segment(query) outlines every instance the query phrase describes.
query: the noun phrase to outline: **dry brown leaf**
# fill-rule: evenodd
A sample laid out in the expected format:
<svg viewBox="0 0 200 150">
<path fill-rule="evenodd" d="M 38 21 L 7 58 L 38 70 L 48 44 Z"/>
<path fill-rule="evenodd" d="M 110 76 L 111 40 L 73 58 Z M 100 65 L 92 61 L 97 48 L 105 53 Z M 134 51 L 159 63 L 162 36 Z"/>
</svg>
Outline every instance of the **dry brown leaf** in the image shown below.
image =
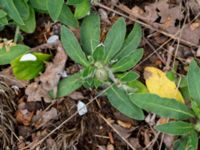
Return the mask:
<svg viewBox="0 0 200 150">
<path fill-rule="evenodd" d="M 68 96 L 71 98 L 75 100 L 81 100 L 85 99 L 85 98 L 81 92 L 78 92 L 76 91 L 72 93 Z"/>
<path fill-rule="evenodd" d="M 114 150 L 114 146 L 112 144 L 108 144 L 106 150 Z"/>
<path fill-rule="evenodd" d="M 57 119 L 58 115 L 57 109 L 53 108 L 52 108 L 48 111 L 43 110 L 45 111 L 37 111 L 35 116 L 33 118 L 33 122 L 35 126 L 37 129 L 41 127 L 42 126 L 46 125 L 50 120 Z"/>
<path fill-rule="evenodd" d="M 130 122 L 126 122 L 119 120 L 117 120 L 117 122 L 121 127 L 126 128 L 128 129 L 132 127 L 132 124 Z"/>
<path fill-rule="evenodd" d="M 64 70 L 65 64 L 67 60 L 67 56 L 61 46 L 58 46 L 56 55 L 52 63 L 48 63 L 45 72 L 34 82 L 28 85 L 28 86 L 25 91 L 25 92 L 28 97 L 28 101 L 41 101 L 43 98 L 46 102 L 50 102 L 51 100 L 48 93 L 51 90 L 53 90 L 56 94 L 57 90 L 57 85 L 61 77 L 62 73 Z"/>
<path fill-rule="evenodd" d="M 30 125 L 32 118 L 34 114 L 34 112 L 30 112 L 26 109 L 22 109 L 24 110 L 17 110 L 16 113 L 16 120 L 20 123 L 21 123 L 26 126 Z"/>
<path fill-rule="evenodd" d="M 126 129 L 116 124 L 113 124 L 113 127 L 119 132 L 121 136 L 127 139 L 128 138 L 129 138 L 132 133 L 132 132 L 134 129 L 135 128 Z"/>
</svg>

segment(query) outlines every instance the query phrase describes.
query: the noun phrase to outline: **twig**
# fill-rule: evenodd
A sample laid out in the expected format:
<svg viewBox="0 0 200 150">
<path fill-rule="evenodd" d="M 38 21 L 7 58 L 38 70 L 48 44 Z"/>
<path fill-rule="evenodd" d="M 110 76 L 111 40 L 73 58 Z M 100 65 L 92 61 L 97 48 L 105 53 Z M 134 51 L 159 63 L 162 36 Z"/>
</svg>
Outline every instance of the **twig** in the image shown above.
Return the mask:
<svg viewBox="0 0 200 150">
<path fill-rule="evenodd" d="M 111 129 L 112 127 L 112 129 L 117 135 L 121 137 L 124 142 L 133 150 L 135 150 L 137 149 L 133 147 L 129 141 L 127 141 L 127 139 L 122 136 L 119 132 L 120 131 L 118 131 L 113 127 L 111 123 L 107 121 L 107 120 L 103 115 L 99 114 L 100 118 L 102 118 Z"/>
<path fill-rule="evenodd" d="M 174 34 L 170 34 L 162 30 L 158 29 L 157 29 L 154 27 L 146 23 L 135 18 L 131 17 L 119 12 L 104 5 L 98 2 L 96 2 L 93 4 L 102 8 L 115 13 L 119 15 L 124 17 L 125 18 L 130 19 L 128 20 L 134 21 L 142 25 L 143 26 L 156 31 L 166 36 L 172 38 L 170 39 L 178 40 L 179 38 L 178 39 L 177 34 L 173 35 Z M 193 46 L 197 48 L 199 47 L 199 46 L 195 44 L 185 40 L 181 39 L 180 38 L 180 42 L 186 45 Z M 123 9 L 122 9 L 120 5 L 118 5 L 120 6 L 114 5 L 122 11 L 126 13 L 131 14 L 131 12 L 126 11 Z"/>
</svg>

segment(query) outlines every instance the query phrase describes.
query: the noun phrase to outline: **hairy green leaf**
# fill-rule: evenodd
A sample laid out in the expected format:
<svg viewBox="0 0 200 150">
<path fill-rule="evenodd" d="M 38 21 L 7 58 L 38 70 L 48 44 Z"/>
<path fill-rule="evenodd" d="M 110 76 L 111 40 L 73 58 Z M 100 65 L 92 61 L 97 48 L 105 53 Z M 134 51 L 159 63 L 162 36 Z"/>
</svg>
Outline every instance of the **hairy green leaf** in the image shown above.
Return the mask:
<svg viewBox="0 0 200 150">
<path fill-rule="evenodd" d="M 81 0 L 67 0 L 67 4 L 70 5 L 74 5 L 79 4 L 83 1 Z"/>
<path fill-rule="evenodd" d="M 24 24 L 23 20 L 18 11 L 13 1 L 14 0 L 0 0 L 0 4 L 2 7 L 9 15 L 16 23 L 20 25 L 24 25 Z"/>
<path fill-rule="evenodd" d="M 23 20 L 27 20 L 29 17 L 30 13 L 29 9 L 29 5 L 28 5 L 26 0 L 13 0 L 14 3 L 16 8 L 17 8 L 18 11 Z"/>
<path fill-rule="evenodd" d="M 160 131 L 166 133 L 174 135 L 182 135 L 190 133 L 193 131 L 194 131 L 194 129 L 193 124 L 181 121 L 172 121 L 174 122 L 170 122 L 165 124 L 157 125 L 155 128 Z"/>
<path fill-rule="evenodd" d="M 196 62 L 194 60 L 190 63 L 189 70 L 187 76 L 188 84 L 188 88 L 191 98 L 196 101 L 199 106 L 200 106 L 200 69 Z"/>
<path fill-rule="evenodd" d="M 65 50 L 68 56 L 69 54 L 70 58 L 74 60 L 75 62 L 80 64 L 84 66 L 88 66 L 89 64 L 89 63 L 86 57 L 79 44 L 79 43 L 73 33 L 67 28 L 63 26 L 61 28 L 61 40 Z"/>
<path fill-rule="evenodd" d="M 99 43 L 100 35 L 100 19 L 99 15 L 92 13 L 92 14 L 84 18 L 84 19 L 81 25 L 80 32 L 81 38 L 80 38 L 83 49 L 86 53 L 91 54 L 92 54 Z"/>
<path fill-rule="evenodd" d="M 139 78 L 139 74 L 135 72 L 131 71 L 129 72 L 127 72 L 122 74 L 118 74 L 116 75 L 121 81 L 125 82 L 129 82 L 137 80 Z"/>
<path fill-rule="evenodd" d="M 142 31 L 140 25 L 137 23 L 136 22 L 132 30 L 129 34 L 127 38 L 125 40 L 122 48 L 118 54 L 113 58 L 118 59 L 119 59 L 124 57 L 128 55 L 138 47 L 140 43 L 142 36 Z"/>
<path fill-rule="evenodd" d="M 122 58 L 116 63 L 112 65 L 112 71 L 115 72 L 121 72 L 131 69 L 133 67 L 139 62 L 143 55 L 143 49 L 141 48 L 142 49 L 138 49 L 134 51 L 129 55 L 126 56 Z"/>
<path fill-rule="evenodd" d="M 194 117 L 194 113 L 185 105 L 173 99 L 163 98 L 153 94 L 134 94 L 130 96 L 133 103 L 134 103 L 141 108 L 146 109 L 144 110 L 152 112 L 162 117 L 165 117 L 177 119 L 187 119 L 193 117 Z"/>
<path fill-rule="evenodd" d="M 27 33 L 33 33 L 35 30 L 36 26 L 36 22 L 35 13 L 34 9 L 30 7 L 30 14 L 28 19 L 24 21 L 25 25 L 21 25 L 19 26 L 21 30 Z"/>
<path fill-rule="evenodd" d="M 104 45 L 98 45 L 94 51 L 93 56 L 94 60 L 97 61 L 103 61 L 103 60 L 105 56 L 105 49 Z"/>
<path fill-rule="evenodd" d="M 122 90 L 115 86 L 113 86 L 106 91 L 106 95 L 108 98 L 113 107 L 117 108 L 116 109 L 124 114 L 129 117 L 135 119 L 139 120 L 143 120 L 144 119 L 144 115 L 142 110 L 130 101 L 130 100 L 127 94 Z"/>
<path fill-rule="evenodd" d="M 29 48 L 30 49 L 28 46 L 18 44 L 18 45 L 10 47 L 9 49 L 4 48 L 6 47 L 0 48 L 0 65 L 10 64 L 10 62 L 19 56 L 28 52 L 29 52 Z"/>
<path fill-rule="evenodd" d="M 198 150 L 198 139 L 199 141 L 198 136 L 198 134 L 196 132 L 192 132 L 189 134 L 184 135 L 180 138 L 182 139 L 179 139 L 175 142 L 173 147 L 174 149 L 175 150 L 186 150 L 184 149 L 191 150 Z"/>
<path fill-rule="evenodd" d="M 4 10 L 0 9 L 0 18 L 2 18 L 6 16 L 7 14 Z"/>
<path fill-rule="evenodd" d="M 55 21 L 58 19 L 61 13 L 64 2 L 64 0 L 47 0 L 47 6 L 50 17 Z"/>
<path fill-rule="evenodd" d="M 58 19 L 58 21 L 59 21 L 64 24 L 68 26 L 77 28 L 79 25 L 77 20 L 74 16 L 69 7 L 65 4 L 64 4 L 60 15 Z"/>
<path fill-rule="evenodd" d="M 135 88 L 136 92 L 135 90 L 135 93 L 148 93 L 148 91 L 145 85 L 141 82 L 137 80 L 133 81 L 131 81 L 127 83 L 128 85 L 129 86 L 133 88 Z"/>
<path fill-rule="evenodd" d="M 125 20 L 122 18 L 119 19 L 114 23 L 112 27 L 109 31 L 107 35 L 104 43 L 105 45 L 105 50 L 106 54 L 105 58 L 105 62 L 109 62 L 113 57 L 114 56 L 119 52 L 123 44 L 126 33 L 126 27 Z"/>
<path fill-rule="evenodd" d="M 40 10 L 47 11 L 48 10 L 47 5 L 47 0 L 42 0 L 42 3 L 41 0 L 29 0 L 30 3 L 33 8 Z"/>
<path fill-rule="evenodd" d="M 78 4 L 76 4 L 76 6 L 74 16 L 79 19 L 83 18 L 84 17 L 90 13 L 90 4 L 89 0 L 82 0 L 82 2 Z"/>
<path fill-rule="evenodd" d="M 58 87 L 57 97 L 60 97 L 68 95 L 74 91 L 82 86 L 81 74 L 80 72 L 72 75 L 70 75 L 70 76 L 63 79 L 59 82 Z"/>
</svg>

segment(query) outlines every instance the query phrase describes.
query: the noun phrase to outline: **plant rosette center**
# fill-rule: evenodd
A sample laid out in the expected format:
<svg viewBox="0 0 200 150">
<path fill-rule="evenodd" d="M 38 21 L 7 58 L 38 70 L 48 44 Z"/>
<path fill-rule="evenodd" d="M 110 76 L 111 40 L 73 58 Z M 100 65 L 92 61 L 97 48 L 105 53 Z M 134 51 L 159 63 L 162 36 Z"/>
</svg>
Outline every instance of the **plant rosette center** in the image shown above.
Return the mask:
<svg viewBox="0 0 200 150">
<path fill-rule="evenodd" d="M 95 72 L 95 76 L 98 80 L 103 81 L 109 80 L 108 79 L 108 72 L 105 66 L 100 62 L 96 62 L 94 65 L 96 69 Z"/>
</svg>

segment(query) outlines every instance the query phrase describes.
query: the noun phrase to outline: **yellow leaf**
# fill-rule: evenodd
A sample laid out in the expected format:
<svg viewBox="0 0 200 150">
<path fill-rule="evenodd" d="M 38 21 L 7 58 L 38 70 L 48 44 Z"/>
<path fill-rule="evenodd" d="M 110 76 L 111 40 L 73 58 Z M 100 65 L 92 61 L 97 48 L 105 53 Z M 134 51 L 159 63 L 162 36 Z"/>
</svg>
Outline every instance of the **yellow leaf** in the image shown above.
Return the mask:
<svg viewBox="0 0 200 150">
<path fill-rule="evenodd" d="M 176 84 L 172 81 L 168 79 L 165 73 L 158 69 L 154 67 L 146 67 L 144 71 L 144 77 L 146 81 L 146 85 L 149 92 L 161 96 L 159 97 L 167 98 L 171 98 L 175 99 L 180 102 L 184 103 L 184 100 L 180 92 L 176 86 Z"/>
</svg>

